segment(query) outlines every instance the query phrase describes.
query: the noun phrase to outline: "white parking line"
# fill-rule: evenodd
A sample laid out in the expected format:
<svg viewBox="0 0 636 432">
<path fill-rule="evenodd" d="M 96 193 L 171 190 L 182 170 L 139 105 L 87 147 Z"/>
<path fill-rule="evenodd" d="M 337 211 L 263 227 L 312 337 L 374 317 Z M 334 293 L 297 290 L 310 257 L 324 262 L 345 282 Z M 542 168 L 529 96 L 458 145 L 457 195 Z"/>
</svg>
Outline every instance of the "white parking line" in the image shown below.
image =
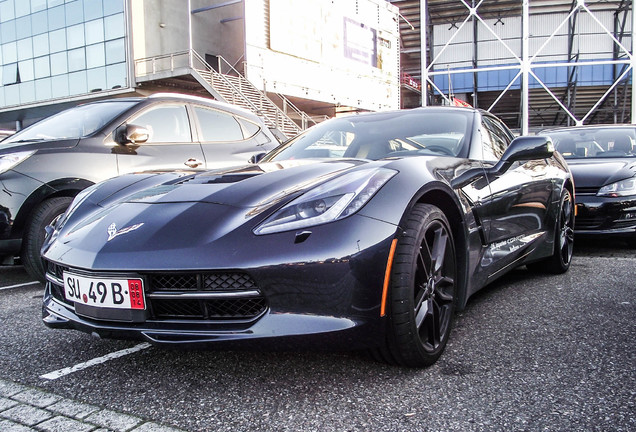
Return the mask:
<svg viewBox="0 0 636 432">
<path fill-rule="evenodd" d="M 64 376 L 87 368 L 96 365 L 101 364 L 114 359 L 140 351 L 147 348 L 151 347 L 151 344 L 147 343 L 143 343 L 130 348 L 114 352 L 101 357 L 95 358 L 86 362 L 78 364 L 72 367 L 62 369 L 39 376 L 43 379 L 53 380 Z"/>
<path fill-rule="evenodd" d="M 33 282 L 29 282 L 18 284 L 8 286 L 0 287 L 0 291 L 7 290 L 15 288 L 37 284 L 38 284 L 42 283 L 38 281 L 31 281 Z"/>
</svg>

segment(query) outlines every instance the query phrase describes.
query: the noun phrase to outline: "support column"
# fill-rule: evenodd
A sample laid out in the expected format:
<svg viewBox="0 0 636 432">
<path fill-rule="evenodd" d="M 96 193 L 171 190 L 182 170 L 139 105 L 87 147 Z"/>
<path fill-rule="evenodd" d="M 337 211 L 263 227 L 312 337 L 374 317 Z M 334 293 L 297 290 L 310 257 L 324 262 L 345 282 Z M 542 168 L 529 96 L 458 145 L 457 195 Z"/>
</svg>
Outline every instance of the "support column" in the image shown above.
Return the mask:
<svg viewBox="0 0 636 432">
<path fill-rule="evenodd" d="M 523 0 L 522 25 L 522 53 L 521 76 L 522 81 L 521 100 L 521 135 L 527 135 L 529 127 L 529 69 L 530 71 L 529 57 L 529 0 Z"/>
<path fill-rule="evenodd" d="M 421 42 L 420 40 L 421 58 L 421 106 L 427 106 L 428 90 L 427 92 L 428 84 L 428 73 L 427 50 L 428 41 L 427 38 L 427 0 L 420 0 L 420 34 Z"/>
<path fill-rule="evenodd" d="M 631 49 L 631 53 L 630 64 L 632 68 L 632 105 L 631 120 L 632 124 L 636 124 L 636 86 L 634 82 L 634 77 L 636 77 L 636 74 L 634 74 L 634 70 L 636 70 L 636 58 L 634 55 L 634 32 L 636 32 L 636 10 L 634 7 L 635 0 L 632 0 L 632 37 L 630 38 L 632 43 Z"/>
<path fill-rule="evenodd" d="M 189 67 L 192 68 L 194 67 L 193 56 L 193 43 L 192 30 L 193 32 L 192 23 L 192 13 L 193 13 L 191 4 L 191 0 L 187 0 L 188 22 L 188 49 Z"/>
</svg>

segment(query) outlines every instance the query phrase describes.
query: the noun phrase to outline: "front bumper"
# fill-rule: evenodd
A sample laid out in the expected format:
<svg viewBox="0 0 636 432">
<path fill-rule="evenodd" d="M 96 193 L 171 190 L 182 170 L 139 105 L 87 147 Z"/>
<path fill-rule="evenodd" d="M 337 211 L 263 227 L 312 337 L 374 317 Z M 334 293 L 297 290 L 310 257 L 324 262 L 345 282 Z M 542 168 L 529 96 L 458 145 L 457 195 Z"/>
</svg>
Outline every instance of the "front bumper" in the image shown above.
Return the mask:
<svg viewBox="0 0 636 432">
<path fill-rule="evenodd" d="M 636 236 L 636 196 L 628 197 L 601 197 L 594 195 L 576 194 L 576 208 L 577 212 L 575 220 L 575 234 L 583 235 L 626 236 Z"/>
<path fill-rule="evenodd" d="M 69 263 L 48 262 L 47 281 L 43 302 L 43 321 L 48 327 L 80 330 L 106 338 L 145 340 L 155 344 L 170 345 L 211 345 L 216 347 L 303 348 L 349 349 L 376 346 L 384 336 L 380 308 L 382 288 L 390 245 L 397 229 L 394 225 L 357 215 L 338 222 L 313 228 L 310 237 L 300 243 L 294 242 L 295 232 L 253 237 L 247 245 L 251 258 L 245 258 L 238 269 L 219 268 L 171 270 L 157 268 L 142 270 L 96 271 L 70 267 L 73 271 L 87 274 L 126 276 L 144 279 L 146 310 L 133 313 L 104 312 L 73 303 L 64 299 L 62 275 L 69 270 Z M 238 285 L 227 286 L 226 280 L 242 280 Z M 210 250 L 209 256 L 221 255 Z"/>
</svg>

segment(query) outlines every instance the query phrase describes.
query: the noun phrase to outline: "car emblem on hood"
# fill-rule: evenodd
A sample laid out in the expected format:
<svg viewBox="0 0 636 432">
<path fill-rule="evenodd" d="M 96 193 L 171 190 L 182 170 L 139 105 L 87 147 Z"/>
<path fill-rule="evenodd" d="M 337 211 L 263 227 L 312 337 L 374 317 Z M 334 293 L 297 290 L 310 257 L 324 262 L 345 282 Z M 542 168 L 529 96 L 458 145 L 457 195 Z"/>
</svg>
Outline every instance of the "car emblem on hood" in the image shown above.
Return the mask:
<svg viewBox="0 0 636 432">
<path fill-rule="evenodd" d="M 107 229 L 108 237 L 107 241 L 109 241 L 113 239 L 118 236 L 128 233 L 137 229 L 141 227 L 145 223 L 141 223 L 137 224 L 118 230 L 115 223 L 111 223 L 108 227 Z"/>
</svg>

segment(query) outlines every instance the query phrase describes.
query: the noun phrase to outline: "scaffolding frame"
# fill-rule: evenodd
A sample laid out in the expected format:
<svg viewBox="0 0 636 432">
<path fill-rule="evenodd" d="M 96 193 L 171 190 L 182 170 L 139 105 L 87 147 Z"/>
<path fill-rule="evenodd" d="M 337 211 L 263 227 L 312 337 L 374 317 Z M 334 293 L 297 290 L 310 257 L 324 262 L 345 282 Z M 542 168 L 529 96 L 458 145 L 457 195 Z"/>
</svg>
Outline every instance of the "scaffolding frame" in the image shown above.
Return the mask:
<svg viewBox="0 0 636 432">
<path fill-rule="evenodd" d="M 459 0 L 461 4 L 468 10 L 468 14 L 452 35 L 429 62 L 427 52 L 434 53 L 427 36 L 429 28 L 427 0 L 420 0 L 420 18 L 422 106 L 429 104 L 429 96 L 439 95 L 450 104 L 450 100 L 432 80 L 438 75 L 448 75 L 449 79 L 454 74 L 474 73 L 475 78 L 478 72 L 509 70 L 518 71 L 487 110 L 491 111 L 519 78 L 521 82 L 520 130 L 523 135 L 529 132 L 529 117 L 530 99 L 529 82 L 531 77 L 548 93 L 558 106 L 567 124 L 582 125 L 594 119 L 597 111 L 613 94 L 615 105 L 617 101 L 617 93 L 621 84 L 625 93 L 629 83 L 633 81 L 633 72 L 636 68 L 636 57 L 633 51 L 634 43 L 632 38 L 629 49 L 622 43 L 628 11 L 631 11 L 631 28 L 633 33 L 636 28 L 636 13 L 634 13 L 634 2 L 630 0 L 621 0 L 620 6 L 615 13 L 614 27 L 611 31 L 598 19 L 585 0 L 573 0 L 568 14 L 551 34 L 535 52 L 530 53 L 530 0 L 522 0 L 521 56 L 517 55 L 514 51 L 479 14 L 479 9 L 486 0 L 474 1 Z M 473 56 L 472 67 L 441 71 L 433 70 L 443 52 L 447 50 L 459 33 L 469 22 L 473 22 L 473 34 L 476 35 L 475 28 L 478 22 L 510 53 L 514 61 L 514 65 L 478 67 L 476 59 L 477 36 L 473 37 Z M 594 22 L 613 40 L 613 55 L 611 60 L 590 60 L 580 63 L 578 54 L 573 51 L 576 21 L 581 13 L 587 13 Z M 583 65 L 587 66 L 602 65 L 613 65 L 613 83 L 598 100 L 584 115 L 577 117 L 575 113 L 576 101 L 576 80 L 578 68 Z M 537 58 L 551 41 L 556 37 L 565 25 L 568 25 L 568 62 L 538 63 Z M 564 96 L 565 102 L 534 73 L 537 68 L 568 68 L 568 81 Z M 636 86 L 631 85 L 631 95 L 630 118 L 632 123 L 636 123 Z M 476 78 L 473 82 L 475 98 L 478 92 Z M 614 111 L 614 121 L 624 121 L 624 114 L 620 120 Z"/>
</svg>

